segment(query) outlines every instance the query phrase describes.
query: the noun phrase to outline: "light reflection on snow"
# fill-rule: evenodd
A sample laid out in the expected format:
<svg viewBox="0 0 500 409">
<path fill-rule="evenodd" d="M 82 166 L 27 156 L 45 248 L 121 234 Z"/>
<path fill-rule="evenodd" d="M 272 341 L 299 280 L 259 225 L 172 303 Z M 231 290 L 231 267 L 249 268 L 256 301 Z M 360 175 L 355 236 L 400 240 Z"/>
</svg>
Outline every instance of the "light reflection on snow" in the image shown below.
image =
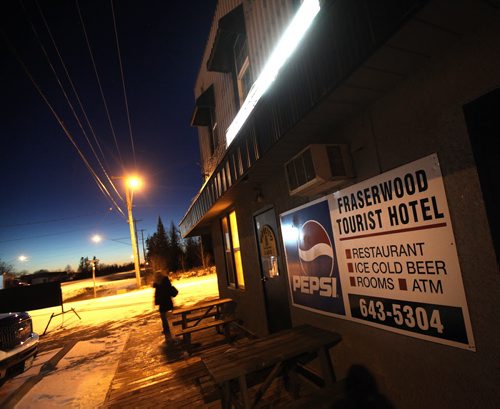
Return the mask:
<svg viewBox="0 0 500 409">
<path fill-rule="evenodd" d="M 105 337 L 80 341 L 57 363 L 56 370 L 47 375 L 29 391 L 15 407 L 19 409 L 35 408 L 39 409 L 60 408 L 80 408 L 99 407 L 105 398 L 127 339 L 136 317 L 142 314 L 156 311 L 157 307 L 153 305 L 153 289 L 151 287 L 116 295 L 64 304 L 65 313 L 53 319 L 47 332 L 54 336 L 63 338 L 66 330 L 91 328 L 108 323 L 118 323 L 108 327 L 110 334 Z M 172 281 L 180 292 L 174 301 L 177 306 L 191 305 L 201 300 L 218 297 L 218 288 L 216 274 L 206 276 L 194 277 Z M 39 354 L 30 370 L 6 382 L 2 387 L 0 393 L 0 403 L 26 381 L 40 372 L 42 365 L 53 357 L 61 348 Z M 61 306 L 38 310 L 30 311 L 35 332 L 42 334 L 52 314 L 60 314 Z M 62 287 L 64 298 L 73 292 L 92 283 L 91 279 L 86 282 L 65 283 Z M 129 280 L 135 284 L 135 278 L 117 281 L 101 281 L 100 285 L 114 286 L 117 291 L 129 287 Z M 72 312 L 71 307 L 80 315 L 81 320 Z M 131 325 L 124 325 L 124 320 L 129 321 Z"/>
</svg>

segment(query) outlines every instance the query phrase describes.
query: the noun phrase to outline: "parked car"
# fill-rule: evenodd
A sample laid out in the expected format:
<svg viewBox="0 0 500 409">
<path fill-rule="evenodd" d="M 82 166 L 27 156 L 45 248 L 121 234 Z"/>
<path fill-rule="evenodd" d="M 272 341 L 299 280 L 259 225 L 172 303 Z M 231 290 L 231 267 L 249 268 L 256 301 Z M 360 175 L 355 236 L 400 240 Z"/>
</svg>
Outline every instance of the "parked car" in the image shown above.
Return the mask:
<svg viewBox="0 0 500 409">
<path fill-rule="evenodd" d="M 39 339 L 38 334 L 34 333 L 31 316 L 26 312 L 18 312 L 14 313 L 0 313 L 0 385 L 3 383 L 8 375 L 14 375 L 22 372 L 30 368 L 38 351 Z"/>
</svg>

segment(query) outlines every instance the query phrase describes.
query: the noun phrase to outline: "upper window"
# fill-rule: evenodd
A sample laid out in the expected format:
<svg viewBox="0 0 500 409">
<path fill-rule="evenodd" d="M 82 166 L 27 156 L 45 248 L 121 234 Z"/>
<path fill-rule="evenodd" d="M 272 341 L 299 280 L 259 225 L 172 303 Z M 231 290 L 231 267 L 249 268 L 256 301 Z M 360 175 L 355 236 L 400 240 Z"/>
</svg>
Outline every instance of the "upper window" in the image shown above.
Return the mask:
<svg viewBox="0 0 500 409">
<path fill-rule="evenodd" d="M 249 68 L 250 64 L 249 65 L 248 48 L 247 43 L 246 36 L 240 34 L 235 41 L 234 50 L 235 72 L 237 80 L 237 84 L 239 101 L 240 106 L 242 105 L 247 95 L 252 84 L 251 71 Z"/>
<path fill-rule="evenodd" d="M 235 101 L 239 108 L 243 103 L 247 95 L 252 84 L 252 80 L 250 66 L 244 15 L 242 4 L 229 12 L 218 21 L 218 28 L 211 52 L 207 62 L 207 70 L 231 74 L 234 82 Z"/>
<path fill-rule="evenodd" d="M 213 106 L 210 110 L 210 117 L 208 125 L 207 124 L 209 135 L 209 139 L 210 155 L 213 155 L 218 147 L 219 143 L 217 124 L 214 107 Z"/>
<path fill-rule="evenodd" d="M 218 147 L 219 143 L 215 105 L 214 85 L 210 85 L 206 90 L 201 92 L 200 96 L 197 98 L 191 122 L 192 126 L 206 127 L 208 135 L 208 141 L 209 155 L 213 156 Z"/>
</svg>

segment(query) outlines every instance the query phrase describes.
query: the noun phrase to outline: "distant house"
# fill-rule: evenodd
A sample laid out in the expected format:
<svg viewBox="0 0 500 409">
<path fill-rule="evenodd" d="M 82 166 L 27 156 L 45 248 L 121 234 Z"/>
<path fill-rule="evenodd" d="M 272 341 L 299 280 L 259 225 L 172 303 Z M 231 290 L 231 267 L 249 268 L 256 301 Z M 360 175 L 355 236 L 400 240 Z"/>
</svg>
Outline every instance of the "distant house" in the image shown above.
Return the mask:
<svg viewBox="0 0 500 409">
<path fill-rule="evenodd" d="M 60 282 L 67 281 L 68 277 L 66 272 L 51 272 L 46 271 L 33 274 L 24 275 L 21 277 L 23 281 L 32 285 L 45 283 L 52 282 Z"/>
<path fill-rule="evenodd" d="M 344 340 L 332 351 L 338 378 L 344 378 L 352 364 L 362 365 L 371 371 L 396 408 L 441 408 L 498 407 L 499 316 L 497 303 L 500 298 L 499 151 L 496 145 L 500 134 L 500 6 L 498 1 L 384 0 L 219 0 L 194 88 L 195 100 L 191 124 L 198 129 L 203 183 L 180 223 L 183 237 L 201 235 L 205 243 L 212 243 L 221 296 L 236 299 L 238 317 L 252 332 L 262 335 L 306 323 L 340 332 Z"/>
</svg>

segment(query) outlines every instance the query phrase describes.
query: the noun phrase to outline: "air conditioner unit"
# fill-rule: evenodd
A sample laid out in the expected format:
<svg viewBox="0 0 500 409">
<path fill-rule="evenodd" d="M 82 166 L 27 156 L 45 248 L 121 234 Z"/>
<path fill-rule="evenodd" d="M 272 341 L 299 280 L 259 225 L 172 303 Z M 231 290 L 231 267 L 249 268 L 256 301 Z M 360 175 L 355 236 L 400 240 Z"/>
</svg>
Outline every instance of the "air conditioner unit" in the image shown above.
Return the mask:
<svg viewBox="0 0 500 409">
<path fill-rule="evenodd" d="M 327 190 L 340 185 L 350 178 L 354 177 L 353 167 L 348 145 L 346 144 L 310 144 L 285 164 L 285 169 L 290 195 L 310 196 L 324 192 Z"/>
</svg>

